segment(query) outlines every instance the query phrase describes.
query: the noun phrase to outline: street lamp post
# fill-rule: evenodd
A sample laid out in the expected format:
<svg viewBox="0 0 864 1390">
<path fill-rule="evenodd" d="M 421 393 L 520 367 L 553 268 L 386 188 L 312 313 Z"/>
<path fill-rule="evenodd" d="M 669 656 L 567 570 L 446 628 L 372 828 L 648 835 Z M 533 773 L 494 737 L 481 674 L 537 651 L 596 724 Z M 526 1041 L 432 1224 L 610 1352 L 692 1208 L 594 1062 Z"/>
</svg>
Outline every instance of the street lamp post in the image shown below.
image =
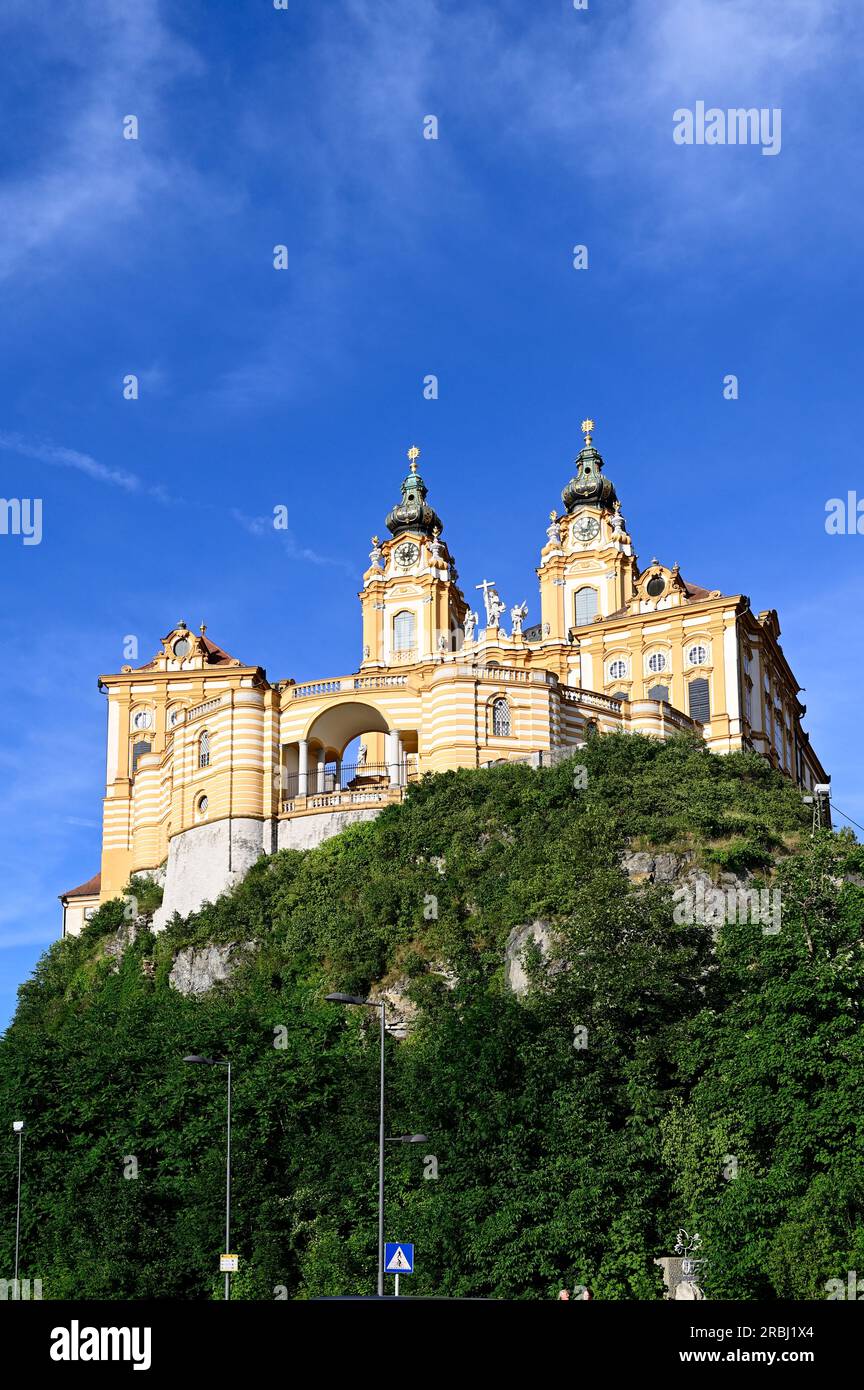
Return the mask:
<svg viewBox="0 0 864 1390">
<path fill-rule="evenodd" d="M 25 1125 L 24 1120 L 15 1120 L 12 1126 L 13 1130 L 18 1136 L 18 1162 L 17 1185 L 16 1218 L 15 1254 L 14 1265 L 14 1280 L 15 1296 L 19 1297 L 18 1288 L 19 1262 L 20 1228 L 21 1191 L 22 1161 L 22 1148 Z"/>
<path fill-rule="evenodd" d="M 231 1071 L 232 1065 L 229 1060 L 207 1058 L 199 1055 L 188 1055 L 183 1058 L 184 1063 L 201 1064 L 211 1066 L 223 1066 L 227 1068 L 227 1132 L 226 1155 L 226 1203 L 225 1226 L 225 1254 L 230 1253 L 231 1176 Z M 224 1300 L 230 1300 L 230 1271 L 225 1270 Z"/>
</svg>

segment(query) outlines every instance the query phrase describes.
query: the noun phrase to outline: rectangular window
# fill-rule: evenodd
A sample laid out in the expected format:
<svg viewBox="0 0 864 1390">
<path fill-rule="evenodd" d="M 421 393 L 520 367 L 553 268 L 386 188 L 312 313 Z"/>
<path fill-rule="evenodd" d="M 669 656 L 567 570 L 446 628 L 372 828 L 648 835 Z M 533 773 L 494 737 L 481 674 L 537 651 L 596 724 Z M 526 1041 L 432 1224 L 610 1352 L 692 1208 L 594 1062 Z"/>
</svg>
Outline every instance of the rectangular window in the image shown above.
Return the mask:
<svg viewBox="0 0 864 1390">
<path fill-rule="evenodd" d="M 577 627 L 590 623 L 597 614 L 598 608 L 597 591 L 590 587 L 584 587 L 575 592 L 575 623 Z"/>
<path fill-rule="evenodd" d="M 690 682 L 688 687 L 689 705 L 689 713 L 692 718 L 703 724 L 709 722 L 710 716 L 709 684 L 707 679 L 699 678 Z"/>
</svg>

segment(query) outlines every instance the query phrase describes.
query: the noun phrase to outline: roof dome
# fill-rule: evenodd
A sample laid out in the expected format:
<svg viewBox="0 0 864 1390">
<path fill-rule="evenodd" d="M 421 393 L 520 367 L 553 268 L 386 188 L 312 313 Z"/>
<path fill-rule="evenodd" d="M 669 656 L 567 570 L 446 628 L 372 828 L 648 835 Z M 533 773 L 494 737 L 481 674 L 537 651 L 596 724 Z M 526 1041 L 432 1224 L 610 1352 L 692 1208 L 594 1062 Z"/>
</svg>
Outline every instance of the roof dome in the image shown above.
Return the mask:
<svg viewBox="0 0 864 1390">
<path fill-rule="evenodd" d="M 443 529 L 443 523 L 433 508 L 426 503 L 427 489 L 423 480 L 417 471 L 416 460 L 420 452 L 415 445 L 408 452 L 408 456 L 411 461 L 411 470 L 401 484 L 401 501 L 387 515 L 386 524 L 391 533 L 395 536 L 407 531 L 417 532 L 431 537 L 437 529 L 439 535 Z"/>
<path fill-rule="evenodd" d="M 585 445 L 575 459 L 576 472 L 562 491 L 562 500 L 568 513 L 582 506 L 591 505 L 612 511 L 618 498 L 613 482 L 603 474 L 604 460 L 592 444 L 593 421 L 585 420 L 582 425 L 585 436 Z"/>
</svg>

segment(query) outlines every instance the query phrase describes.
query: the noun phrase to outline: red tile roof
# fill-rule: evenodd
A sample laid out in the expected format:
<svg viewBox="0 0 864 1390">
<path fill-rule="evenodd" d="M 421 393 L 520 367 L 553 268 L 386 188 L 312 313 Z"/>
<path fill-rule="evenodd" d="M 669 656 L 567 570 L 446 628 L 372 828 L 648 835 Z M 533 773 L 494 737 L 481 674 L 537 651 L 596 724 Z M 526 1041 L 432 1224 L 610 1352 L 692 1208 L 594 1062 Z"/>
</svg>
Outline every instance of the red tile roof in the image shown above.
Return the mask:
<svg viewBox="0 0 864 1390">
<path fill-rule="evenodd" d="M 99 895 L 101 888 L 101 872 L 95 875 L 84 883 L 60 895 L 60 899 L 89 897 Z"/>
</svg>

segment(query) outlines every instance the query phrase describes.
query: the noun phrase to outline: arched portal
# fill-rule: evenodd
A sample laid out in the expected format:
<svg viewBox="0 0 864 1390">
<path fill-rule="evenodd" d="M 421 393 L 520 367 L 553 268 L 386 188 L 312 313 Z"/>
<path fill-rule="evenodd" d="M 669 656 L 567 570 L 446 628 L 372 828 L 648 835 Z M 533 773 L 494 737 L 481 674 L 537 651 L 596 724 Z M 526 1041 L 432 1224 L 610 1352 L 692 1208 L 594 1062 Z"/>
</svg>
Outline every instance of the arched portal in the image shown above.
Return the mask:
<svg viewBox="0 0 864 1390">
<path fill-rule="evenodd" d="M 303 738 L 283 749 L 283 785 L 286 798 L 366 788 L 377 785 L 404 786 L 408 776 L 406 754 L 412 750 L 416 755 L 417 741 L 415 731 L 407 731 L 403 743 L 403 735 L 376 706 L 364 701 L 338 701 L 317 715 L 310 722 Z"/>
</svg>

